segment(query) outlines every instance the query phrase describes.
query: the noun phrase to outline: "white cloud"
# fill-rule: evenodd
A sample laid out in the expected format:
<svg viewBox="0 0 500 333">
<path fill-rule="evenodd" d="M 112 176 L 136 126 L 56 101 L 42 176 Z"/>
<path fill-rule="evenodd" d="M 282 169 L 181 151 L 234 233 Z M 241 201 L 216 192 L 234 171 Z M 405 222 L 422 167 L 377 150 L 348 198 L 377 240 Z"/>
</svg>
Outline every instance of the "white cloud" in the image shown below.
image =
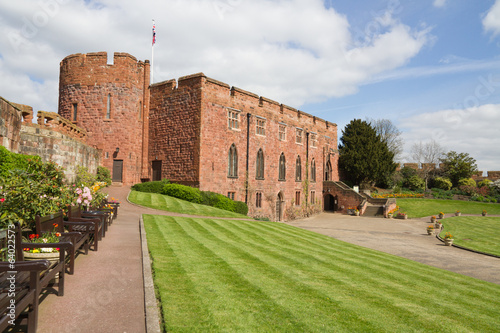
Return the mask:
<svg viewBox="0 0 500 333">
<path fill-rule="evenodd" d="M 68 54 L 102 51 L 130 53 L 141 60 L 151 59 L 151 18 L 156 20 L 158 41 L 155 47 L 154 75 L 157 82 L 202 71 L 210 77 L 299 108 L 302 104 L 355 93 L 359 86 L 374 76 L 402 66 L 418 53 L 428 41 L 429 30 L 412 29 L 398 21 L 389 10 L 372 20 L 370 35 L 365 36 L 364 43 L 356 43 L 350 29 L 348 18 L 332 9 L 326 9 L 322 0 L 257 0 L 253 1 L 231 0 L 210 1 L 206 0 L 183 1 L 179 0 L 164 1 L 144 0 L 139 7 L 135 1 L 101 0 L 100 2 L 71 0 L 50 0 L 34 4 L 29 0 L 2 2 L 0 9 L 4 18 L 0 23 L 0 29 L 4 32 L 0 38 L 0 57 L 4 60 L 0 74 L 31 78 L 38 81 L 12 88 L 0 92 L 14 102 L 27 103 L 26 94 L 38 94 L 37 85 L 45 85 L 58 79 L 59 63 Z M 40 97 L 56 111 L 57 105 L 57 91 Z"/>
<path fill-rule="evenodd" d="M 407 154 L 413 144 L 421 141 L 426 142 L 432 139 L 435 140 L 448 151 L 465 152 L 481 163 L 478 166 L 480 170 L 487 171 L 491 171 L 498 170 L 498 157 L 500 153 L 500 137 L 498 134 L 498 124 L 500 124 L 500 104 L 488 104 L 468 109 L 451 109 L 434 112 L 424 113 L 404 119 L 400 122 L 400 126 L 404 131 L 403 135 L 405 142 L 405 150 Z"/>
<path fill-rule="evenodd" d="M 440 8 L 445 6 L 447 0 L 434 0 L 433 5 L 436 7 Z"/>
<path fill-rule="evenodd" d="M 500 0 L 496 0 L 493 6 L 491 7 L 482 21 L 484 29 L 487 31 L 491 31 L 495 36 L 499 34 L 500 34 Z"/>
</svg>

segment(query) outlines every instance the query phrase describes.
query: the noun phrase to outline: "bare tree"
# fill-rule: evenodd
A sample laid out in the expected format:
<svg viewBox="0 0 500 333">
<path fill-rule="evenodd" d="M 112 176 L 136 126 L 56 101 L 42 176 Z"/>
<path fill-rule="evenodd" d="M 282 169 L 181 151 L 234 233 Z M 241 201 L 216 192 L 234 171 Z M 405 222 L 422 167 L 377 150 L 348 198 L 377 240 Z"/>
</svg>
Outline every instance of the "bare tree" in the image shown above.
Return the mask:
<svg viewBox="0 0 500 333">
<path fill-rule="evenodd" d="M 413 144 L 410 150 L 410 158 L 412 162 L 417 163 L 422 166 L 421 167 L 420 171 L 425 181 L 425 188 L 427 189 L 428 180 L 431 174 L 435 173 L 435 168 L 439 163 L 441 158 L 445 155 L 445 151 L 443 147 L 436 141 L 432 139 L 428 142 L 423 143 L 422 141 Z M 432 163 L 434 166 L 433 168 Z"/>
<path fill-rule="evenodd" d="M 367 122 L 375 129 L 376 133 L 380 136 L 382 141 L 386 143 L 389 149 L 394 155 L 394 161 L 401 161 L 402 157 L 403 147 L 404 143 L 401 136 L 402 132 L 393 124 L 391 120 L 387 119 L 373 119 L 367 118 Z"/>
</svg>

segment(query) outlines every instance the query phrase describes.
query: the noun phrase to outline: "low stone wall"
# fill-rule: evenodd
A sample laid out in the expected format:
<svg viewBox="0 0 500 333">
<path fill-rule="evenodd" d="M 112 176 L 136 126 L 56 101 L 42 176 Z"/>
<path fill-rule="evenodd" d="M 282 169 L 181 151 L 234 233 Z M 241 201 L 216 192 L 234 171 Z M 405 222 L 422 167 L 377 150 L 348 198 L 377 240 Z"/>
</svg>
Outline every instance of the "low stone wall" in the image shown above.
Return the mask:
<svg viewBox="0 0 500 333">
<path fill-rule="evenodd" d="M 66 176 L 69 181 L 74 181 L 77 166 L 87 167 L 90 173 L 96 173 L 100 160 L 101 153 L 100 150 L 93 148 L 83 142 L 49 128 L 34 124 L 21 126 L 20 135 L 20 146 L 19 153 L 30 155 L 39 155 L 43 162 L 52 161 L 63 167 Z"/>
</svg>

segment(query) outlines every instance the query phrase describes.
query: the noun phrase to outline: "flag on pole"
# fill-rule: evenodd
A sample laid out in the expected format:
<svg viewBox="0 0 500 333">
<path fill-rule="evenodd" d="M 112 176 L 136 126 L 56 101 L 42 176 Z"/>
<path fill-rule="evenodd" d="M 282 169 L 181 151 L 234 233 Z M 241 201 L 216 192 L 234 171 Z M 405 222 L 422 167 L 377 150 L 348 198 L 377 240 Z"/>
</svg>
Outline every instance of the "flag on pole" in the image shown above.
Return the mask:
<svg viewBox="0 0 500 333">
<path fill-rule="evenodd" d="M 156 36 L 155 23 L 153 19 L 152 37 L 152 45 L 153 47 L 156 42 Z"/>
</svg>

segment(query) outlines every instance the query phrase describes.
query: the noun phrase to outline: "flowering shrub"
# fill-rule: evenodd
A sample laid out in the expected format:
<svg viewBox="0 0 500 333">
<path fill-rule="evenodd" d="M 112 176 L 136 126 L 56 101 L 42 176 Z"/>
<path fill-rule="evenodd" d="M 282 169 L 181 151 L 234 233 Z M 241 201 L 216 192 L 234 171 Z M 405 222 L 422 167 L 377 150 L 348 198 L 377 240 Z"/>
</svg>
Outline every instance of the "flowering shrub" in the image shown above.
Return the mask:
<svg viewBox="0 0 500 333">
<path fill-rule="evenodd" d="M 444 239 L 453 239 L 453 235 L 451 233 L 447 232 L 446 233 L 444 237 Z"/>
<path fill-rule="evenodd" d="M 421 193 L 414 193 L 408 192 L 410 193 L 393 193 L 377 194 L 373 194 L 372 197 L 375 198 L 423 198 L 425 194 Z"/>
</svg>

